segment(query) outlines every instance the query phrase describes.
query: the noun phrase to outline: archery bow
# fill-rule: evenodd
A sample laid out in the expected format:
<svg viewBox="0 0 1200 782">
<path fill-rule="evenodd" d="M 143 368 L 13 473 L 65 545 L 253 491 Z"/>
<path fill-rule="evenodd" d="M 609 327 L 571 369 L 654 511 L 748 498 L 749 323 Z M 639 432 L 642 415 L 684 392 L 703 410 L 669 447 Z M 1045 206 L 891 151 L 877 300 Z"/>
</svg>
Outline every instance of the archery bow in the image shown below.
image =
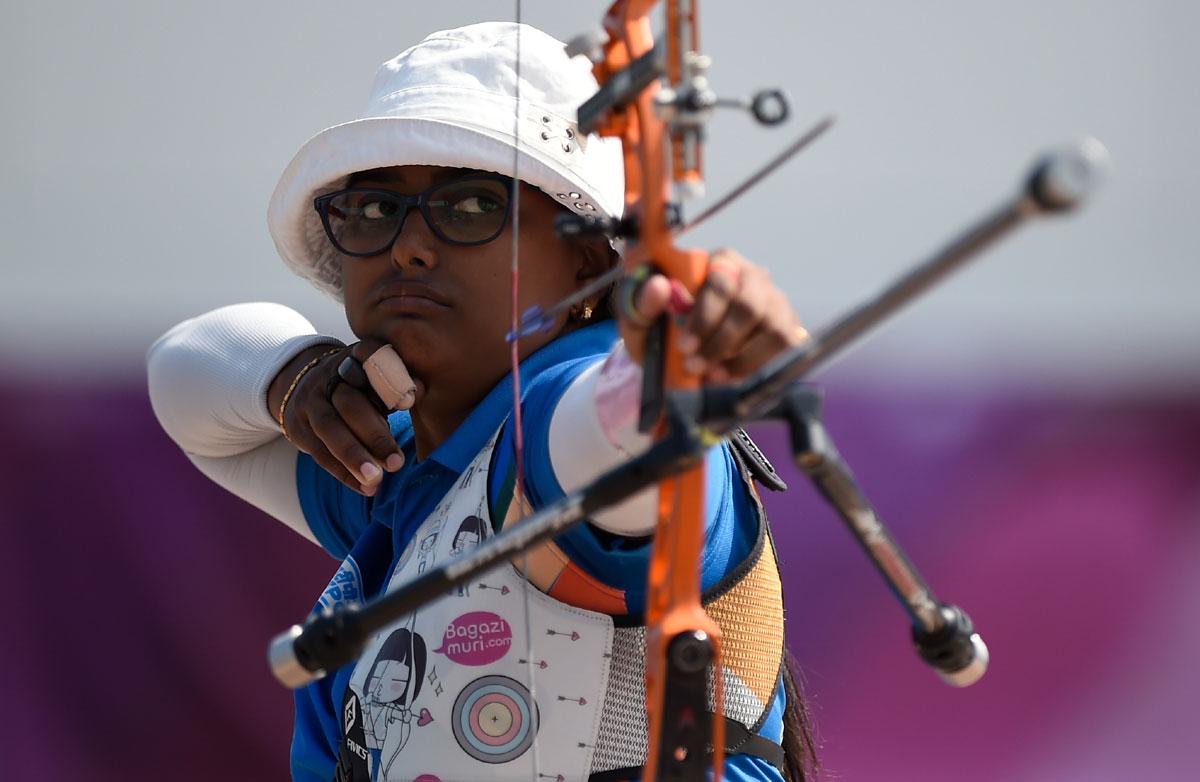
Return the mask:
<svg viewBox="0 0 1200 782">
<path fill-rule="evenodd" d="M 1091 140 L 1069 154 L 1046 158 L 1034 171 L 1023 192 L 872 300 L 737 385 L 701 388 L 699 378 L 684 370 L 676 325 L 665 315 L 652 329 L 644 362 L 643 428 L 653 428 L 657 438 L 648 451 L 506 529 L 468 553 L 363 606 L 337 606 L 276 637 L 269 653 L 276 677 L 294 688 L 356 658 L 370 634 L 475 576 L 654 484 L 659 484 L 659 516 L 651 559 L 646 611 L 649 742 L 644 781 L 720 779 L 724 754 L 719 629 L 701 606 L 699 568 L 704 539 L 704 451 L 739 424 L 766 416 L 788 418 L 795 444 L 797 462 L 835 504 L 912 618 L 914 637 L 923 657 L 952 683 L 966 685 L 981 676 L 987 653 L 964 613 L 937 601 L 861 496 L 814 418 L 811 395 L 796 392 L 795 382 L 1030 215 L 1068 210 L 1084 198 L 1107 164 L 1104 147 Z M 670 196 L 694 194 L 700 189 L 703 123 L 719 101 L 706 86 L 707 59 L 697 52 L 696 2 L 666 0 L 665 44 L 654 42 L 649 16 L 659 0 L 617 0 L 604 17 L 604 33 L 574 40 L 567 51 L 591 56 L 600 88 L 579 110 L 579 130 L 622 139 L 626 182 L 625 212 L 619 220 L 564 222 L 565 232 L 597 231 L 626 240 L 623 265 L 627 273 L 650 265 L 695 293 L 704 282 L 708 253 L 676 247 L 679 213 Z M 781 95 L 764 91 L 748 107 L 768 124 L 780 116 Z M 513 324 L 514 337 L 543 313 L 536 312 Z"/>
<path fill-rule="evenodd" d="M 625 285 L 642 277 L 647 267 L 672 279 L 694 295 L 704 283 L 710 259 L 706 251 L 678 247 L 674 238 L 724 206 L 826 131 L 833 119 L 823 121 L 690 224 L 681 228 L 678 201 L 703 194 L 702 151 L 705 127 L 715 106 L 746 107 L 762 124 L 775 125 L 787 118 L 787 104 L 780 90 L 763 90 L 746 103 L 720 100 L 707 83 L 708 58 L 700 53 L 696 0 L 668 0 L 665 4 L 666 23 L 662 41 L 655 43 L 649 18 L 659 0 L 617 0 L 605 14 L 602 33 L 576 37 L 567 47 L 568 54 L 585 54 L 592 60 L 599 89 L 578 111 L 579 131 L 622 140 L 626 199 L 622 218 L 603 224 L 563 216 L 562 227 L 568 234 L 597 229 L 624 241 Z M 648 576 L 646 608 L 646 705 L 650 730 L 644 780 L 681 779 L 721 778 L 725 751 L 720 627 L 702 608 L 700 571 L 705 535 L 705 466 L 697 458 L 689 468 L 658 483 L 659 505 Z M 644 356 L 640 429 L 653 432 L 659 442 L 675 434 L 681 422 L 667 423 L 666 394 L 699 390 L 701 378 L 684 367 L 684 353 L 678 348 L 679 326 L 665 314 L 648 331 Z M 710 445 L 720 438 L 703 438 Z"/>
</svg>

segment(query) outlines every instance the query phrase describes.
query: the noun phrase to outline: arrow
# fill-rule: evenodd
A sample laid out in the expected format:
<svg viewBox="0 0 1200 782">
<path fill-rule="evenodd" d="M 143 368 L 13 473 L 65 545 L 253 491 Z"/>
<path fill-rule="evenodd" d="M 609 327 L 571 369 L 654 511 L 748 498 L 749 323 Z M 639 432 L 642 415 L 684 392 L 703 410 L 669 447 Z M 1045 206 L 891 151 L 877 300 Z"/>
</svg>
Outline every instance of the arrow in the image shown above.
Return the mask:
<svg viewBox="0 0 1200 782">
<path fill-rule="evenodd" d="M 568 697 L 560 695 L 556 697 L 558 701 L 566 701 L 575 702 L 579 704 L 580 706 L 587 705 L 587 701 L 585 697 L 573 698 Z"/>
</svg>

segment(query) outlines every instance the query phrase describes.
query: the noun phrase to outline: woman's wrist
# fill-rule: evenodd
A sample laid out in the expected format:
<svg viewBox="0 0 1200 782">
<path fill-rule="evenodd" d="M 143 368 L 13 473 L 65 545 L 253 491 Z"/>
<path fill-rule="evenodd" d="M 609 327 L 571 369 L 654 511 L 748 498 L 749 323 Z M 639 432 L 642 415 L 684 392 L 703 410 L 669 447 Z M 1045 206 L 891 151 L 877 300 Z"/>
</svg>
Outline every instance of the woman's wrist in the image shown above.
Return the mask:
<svg viewBox="0 0 1200 782">
<path fill-rule="evenodd" d="M 262 301 L 221 307 L 176 325 L 153 344 L 147 353 L 147 382 L 154 413 L 169 436 L 187 452 L 217 458 L 241 453 L 264 444 L 279 433 L 276 416 L 268 408 L 268 387 L 285 365 L 302 352 L 320 346 L 341 346 L 340 340 L 318 334 L 305 317 L 285 306 Z"/>
<path fill-rule="evenodd" d="M 273 419 L 279 421 L 281 409 L 289 390 L 294 390 L 294 384 L 300 374 L 314 361 L 328 354 L 338 346 L 326 342 L 305 347 L 284 364 L 269 384 L 267 392 L 267 409 Z"/>
</svg>

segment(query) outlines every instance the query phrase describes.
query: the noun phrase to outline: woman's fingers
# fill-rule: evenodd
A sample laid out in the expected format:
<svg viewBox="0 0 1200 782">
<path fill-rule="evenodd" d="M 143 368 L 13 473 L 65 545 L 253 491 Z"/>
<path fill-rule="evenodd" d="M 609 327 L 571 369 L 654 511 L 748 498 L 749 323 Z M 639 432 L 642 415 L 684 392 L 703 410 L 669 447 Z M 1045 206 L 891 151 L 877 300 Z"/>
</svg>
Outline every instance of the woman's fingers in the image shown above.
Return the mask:
<svg viewBox="0 0 1200 782">
<path fill-rule="evenodd" d="M 702 375 L 710 382 L 724 382 L 745 376 L 762 367 L 788 348 L 802 343 L 808 336 L 785 296 L 775 285 L 767 271 L 751 263 L 734 251 L 723 249 L 712 252 L 705 282 L 693 297 L 677 282 L 655 273 L 644 280 L 621 308 L 620 329 L 631 357 L 642 362 L 648 326 L 665 313 L 671 314 L 679 327 L 678 346 L 687 355 L 686 366 L 689 371 Z"/>
<path fill-rule="evenodd" d="M 356 343 L 348 349 L 329 356 L 303 378 L 287 408 L 287 431 L 292 442 L 301 450 L 309 454 L 325 469 L 352 489 L 369 496 L 374 494 L 385 472 L 395 472 L 403 466 L 404 458 L 390 430 L 386 417 L 373 406 L 364 393 L 338 378 L 338 367 L 349 355 L 361 363 L 386 343 L 371 339 Z"/>
<path fill-rule="evenodd" d="M 336 407 L 358 438 L 374 455 L 385 470 L 395 472 L 403 466 L 404 458 L 392 434 L 385 414 L 379 412 L 368 398 L 366 390 L 350 388 L 346 383 L 340 383 L 332 398 Z M 351 349 L 351 355 L 361 365 L 389 343 L 373 338 L 367 338 L 353 345 Z"/>
<path fill-rule="evenodd" d="M 644 354 L 646 336 L 650 327 L 669 307 L 672 295 L 672 282 L 660 274 L 653 274 L 643 281 L 638 287 L 633 296 L 634 313 L 623 313 L 619 321 L 621 334 L 628 352 L 635 361 L 641 362 Z"/>
<path fill-rule="evenodd" d="M 378 484 L 383 474 L 382 468 L 368 449 L 348 427 L 336 410 L 331 408 L 310 418 L 313 433 L 319 438 L 323 446 L 355 479 L 350 488 L 365 487 L 373 487 Z"/>
<path fill-rule="evenodd" d="M 368 496 L 374 495 L 375 487 L 366 485 L 337 458 L 333 455 L 317 435 L 311 429 L 306 431 L 305 436 L 292 441 L 299 450 L 310 455 L 316 463 L 344 484 L 353 490 Z"/>
<path fill-rule="evenodd" d="M 710 341 L 723 326 L 731 306 L 737 298 L 742 288 L 743 269 L 738 265 L 714 253 L 703 285 L 697 293 L 694 304 L 683 321 L 683 335 L 680 347 L 687 353 L 701 352 L 706 342 Z"/>
<path fill-rule="evenodd" d="M 760 368 L 789 348 L 800 344 L 807 339 L 807 332 L 794 318 L 789 326 L 783 321 L 776 323 L 766 319 L 742 342 L 737 353 L 732 357 L 717 365 L 717 369 L 729 378 L 743 378 Z"/>
<path fill-rule="evenodd" d="M 741 269 L 726 269 L 715 264 L 708 277 L 711 282 L 702 288 L 685 328 L 695 337 L 692 341 L 684 340 L 684 347 L 692 347 L 692 356 L 689 360 L 689 368 L 700 374 L 710 367 L 721 366 L 743 355 L 748 338 L 773 316 L 771 306 L 773 287 L 765 271 L 751 266 Z"/>
<path fill-rule="evenodd" d="M 351 388 L 344 383 L 340 383 L 331 397 L 333 405 L 348 428 L 355 437 L 370 453 L 377 465 L 393 473 L 403 465 L 403 457 L 392 434 L 386 418 L 376 410 L 361 391 Z"/>
<path fill-rule="evenodd" d="M 770 278 L 769 272 L 752 264 L 734 251 L 722 249 L 712 253 L 705 283 L 697 293 L 694 306 L 683 320 L 679 346 L 688 356 L 686 363 L 688 370 L 703 375 L 708 382 L 724 382 L 745 376 L 762 367 L 788 348 L 801 343 L 807 336 L 788 300 Z"/>
</svg>

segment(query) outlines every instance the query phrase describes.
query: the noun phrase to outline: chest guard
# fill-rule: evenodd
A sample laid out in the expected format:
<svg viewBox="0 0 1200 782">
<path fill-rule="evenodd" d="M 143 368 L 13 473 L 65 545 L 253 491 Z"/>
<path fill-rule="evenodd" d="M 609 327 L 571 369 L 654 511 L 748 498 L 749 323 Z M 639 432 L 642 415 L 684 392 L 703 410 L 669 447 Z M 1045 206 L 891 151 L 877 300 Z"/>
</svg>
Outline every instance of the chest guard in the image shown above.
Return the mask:
<svg viewBox="0 0 1200 782">
<path fill-rule="evenodd" d="M 616 617 L 572 605 L 544 594 L 524 577 L 520 561 L 500 567 L 389 626 L 372 638 L 354 668 L 342 702 L 343 735 L 336 779 L 340 782 L 410 781 L 419 782 L 527 782 L 531 780 L 614 780 L 638 775 L 647 753 L 644 629 L 637 617 Z M 777 750 L 779 746 L 754 736 L 772 704 L 782 659 L 782 610 L 777 569 L 760 505 L 758 542 L 751 556 L 704 598 L 706 607 L 725 631 L 725 709 L 732 752 L 752 750 L 760 743 Z M 384 589 L 392 590 L 442 561 L 462 554 L 494 533 L 487 495 L 494 438 L 466 469 L 454 487 L 423 522 L 393 568 Z"/>
</svg>

